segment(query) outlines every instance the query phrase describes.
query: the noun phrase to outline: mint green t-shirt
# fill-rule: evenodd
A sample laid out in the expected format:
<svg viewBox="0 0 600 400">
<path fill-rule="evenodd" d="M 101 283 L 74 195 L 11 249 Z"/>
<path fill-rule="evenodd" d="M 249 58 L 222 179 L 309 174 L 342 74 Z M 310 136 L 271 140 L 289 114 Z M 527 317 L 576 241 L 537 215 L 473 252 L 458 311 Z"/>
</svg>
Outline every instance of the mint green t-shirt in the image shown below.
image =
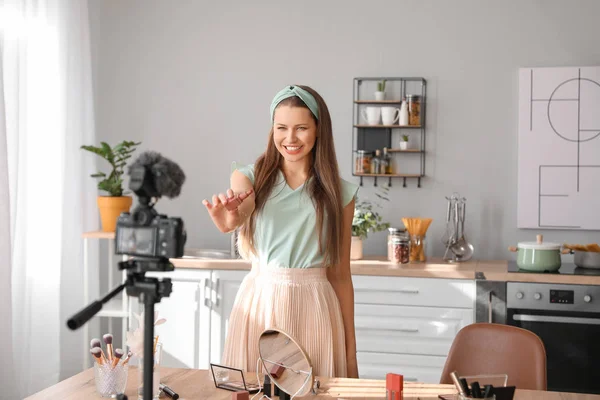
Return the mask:
<svg viewBox="0 0 600 400">
<path fill-rule="evenodd" d="M 286 268 L 308 268 L 323 267 L 324 257 L 319 251 L 318 236 L 316 218 L 316 211 L 304 183 L 294 190 L 289 187 L 281 170 L 278 174 L 278 179 L 269 198 L 256 220 L 255 235 L 254 239 L 257 255 L 255 260 L 264 265 Z M 358 190 L 358 185 L 349 182 L 342 179 L 341 184 L 342 203 L 344 207 L 354 199 Z M 244 166 L 234 166 L 254 184 L 254 164 Z"/>
</svg>

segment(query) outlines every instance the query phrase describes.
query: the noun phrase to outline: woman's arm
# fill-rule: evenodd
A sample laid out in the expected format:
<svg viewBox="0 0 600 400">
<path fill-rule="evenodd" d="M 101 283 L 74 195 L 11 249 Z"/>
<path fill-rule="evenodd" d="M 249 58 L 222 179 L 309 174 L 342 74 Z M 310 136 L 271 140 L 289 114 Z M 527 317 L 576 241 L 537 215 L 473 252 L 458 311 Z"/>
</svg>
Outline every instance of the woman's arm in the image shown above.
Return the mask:
<svg viewBox="0 0 600 400">
<path fill-rule="evenodd" d="M 327 273 L 328 279 L 332 286 L 338 298 L 340 305 L 344 324 L 347 364 L 347 376 L 350 378 L 358 378 L 358 371 L 356 355 L 356 346 L 354 316 L 354 291 L 350 267 L 351 230 L 355 203 L 353 199 L 349 204 L 344 207 L 343 213 L 342 236 L 342 245 L 340 255 L 340 263 L 327 269 Z"/>
<path fill-rule="evenodd" d="M 254 210 L 255 206 L 255 194 L 253 191 L 253 186 L 249 178 L 236 169 L 232 174 L 230 180 L 230 185 L 233 192 L 234 196 L 242 196 L 250 192 L 252 192 L 239 204 L 238 209 L 241 218 L 236 225 L 231 231 L 232 231 L 243 225 Z"/>
</svg>

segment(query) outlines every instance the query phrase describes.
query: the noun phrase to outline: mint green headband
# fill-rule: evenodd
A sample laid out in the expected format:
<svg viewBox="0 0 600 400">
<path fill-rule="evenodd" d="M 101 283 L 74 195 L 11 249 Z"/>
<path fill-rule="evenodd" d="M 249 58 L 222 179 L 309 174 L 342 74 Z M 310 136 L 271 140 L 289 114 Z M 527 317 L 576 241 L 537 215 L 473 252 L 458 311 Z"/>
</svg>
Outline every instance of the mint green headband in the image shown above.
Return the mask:
<svg viewBox="0 0 600 400">
<path fill-rule="evenodd" d="M 275 109 L 280 102 L 290 97 L 296 96 L 300 98 L 307 106 L 315 117 L 319 120 L 318 111 L 318 105 L 314 97 L 307 91 L 298 86 L 292 86 L 288 86 L 277 93 L 273 99 L 270 107 L 271 121 L 273 121 Z"/>
</svg>

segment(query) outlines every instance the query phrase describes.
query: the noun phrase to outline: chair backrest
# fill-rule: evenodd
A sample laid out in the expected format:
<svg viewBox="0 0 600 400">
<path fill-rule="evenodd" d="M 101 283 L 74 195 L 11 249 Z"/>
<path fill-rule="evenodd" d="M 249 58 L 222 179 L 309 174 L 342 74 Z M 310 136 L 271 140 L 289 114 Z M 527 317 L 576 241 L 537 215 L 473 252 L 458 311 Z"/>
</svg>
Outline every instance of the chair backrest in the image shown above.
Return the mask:
<svg viewBox="0 0 600 400">
<path fill-rule="evenodd" d="M 450 350 L 441 376 L 440 383 L 447 384 L 453 384 L 450 373 L 456 371 L 461 376 L 488 374 L 508 374 L 508 386 L 515 386 L 519 389 L 542 390 L 547 390 L 546 354 L 544 345 L 540 338 L 532 332 L 521 328 L 505 325 L 489 323 L 475 323 L 462 328 L 455 338 Z"/>
</svg>

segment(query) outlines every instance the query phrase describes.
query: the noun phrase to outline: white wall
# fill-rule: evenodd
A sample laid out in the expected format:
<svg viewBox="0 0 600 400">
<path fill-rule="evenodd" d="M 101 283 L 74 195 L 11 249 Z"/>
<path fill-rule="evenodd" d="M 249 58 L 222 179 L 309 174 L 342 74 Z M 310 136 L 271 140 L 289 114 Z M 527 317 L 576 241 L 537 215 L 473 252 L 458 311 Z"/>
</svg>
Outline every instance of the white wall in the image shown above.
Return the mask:
<svg viewBox="0 0 600 400">
<path fill-rule="evenodd" d="M 445 196 L 457 191 L 468 198 L 467 235 L 475 245 L 477 258 L 512 259 L 505 247 L 534 238 L 536 232 L 516 229 L 517 185 L 517 72 L 519 67 L 600 65 L 597 25 L 600 8 L 599 1 L 532 1 L 516 0 L 497 2 L 476 0 L 434 1 L 379 1 L 309 0 L 292 2 L 272 1 L 189 1 L 107 0 L 92 2 L 90 7 L 96 96 L 97 136 L 112 143 L 125 139 L 144 141 L 141 150 L 157 150 L 180 164 L 189 177 L 179 198 L 160 202 L 158 211 L 185 218 L 189 247 L 228 248 L 228 238 L 215 230 L 200 200 L 227 188 L 231 161 L 251 163 L 265 147 L 269 125 L 269 105 L 272 97 L 282 86 L 294 83 L 308 84 L 318 90 L 326 100 L 332 114 L 338 158 L 344 178 L 357 182 L 351 175 L 352 78 L 359 76 L 424 76 L 428 81 L 427 177 L 419 190 L 413 181 L 404 189 L 397 180 L 391 191 L 393 202 L 382 212 L 388 221 L 400 226 L 402 216 L 421 216 L 435 218 L 429 233 L 430 255 L 441 256 L 445 213 Z M 599 241 L 598 232 L 544 231 L 546 240 L 580 242 Z M 366 253 L 385 253 L 385 232 L 368 237 Z M 371 180 L 360 191 L 362 198 L 372 193 Z"/>
</svg>

